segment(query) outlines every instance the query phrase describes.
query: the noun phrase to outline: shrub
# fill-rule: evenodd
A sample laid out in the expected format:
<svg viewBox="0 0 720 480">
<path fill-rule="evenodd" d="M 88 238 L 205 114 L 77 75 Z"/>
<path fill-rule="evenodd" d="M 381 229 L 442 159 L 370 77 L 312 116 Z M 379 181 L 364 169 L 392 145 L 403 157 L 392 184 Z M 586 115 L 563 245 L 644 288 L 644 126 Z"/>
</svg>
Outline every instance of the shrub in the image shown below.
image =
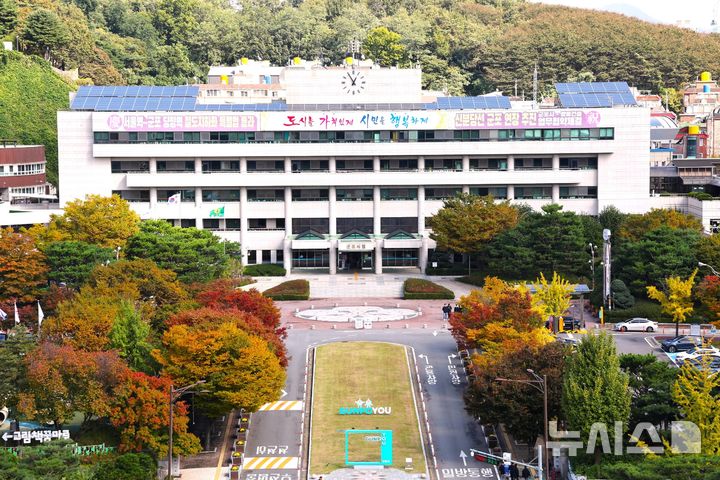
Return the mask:
<svg viewBox="0 0 720 480">
<path fill-rule="evenodd" d="M 635 299 L 632 295 L 624 282 L 620 279 L 616 279 L 611 282 L 611 289 L 614 306 L 618 309 L 625 309 L 632 308 L 635 303 Z"/>
<path fill-rule="evenodd" d="M 284 282 L 263 292 L 263 295 L 276 301 L 287 300 L 307 300 L 309 297 L 309 281 L 300 279 L 298 280 L 293 280 Z"/>
<path fill-rule="evenodd" d="M 246 266 L 243 270 L 243 275 L 254 276 L 286 276 L 286 271 L 281 265 L 273 264 L 256 264 Z"/>
<path fill-rule="evenodd" d="M 427 267 L 425 274 L 432 276 L 439 276 L 443 275 L 452 276 L 464 275 L 467 271 L 467 265 L 460 265 L 452 266 L 451 264 L 447 266 L 431 267 Z"/>
<path fill-rule="evenodd" d="M 442 286 L 428 280 L 414 278 L 410 278 L 405 280 L 403 287 L 403 299 L 449 299 L 451 300 L 455 298 L 454 292 Z"/>
<path fill-rule="evenodd" d="M 480 287 L 483 287 L 485 282 L 485 275 L 479 274 L 471 274 L 458 278 L 457 281 L 468 284 Z"/>
</svg>

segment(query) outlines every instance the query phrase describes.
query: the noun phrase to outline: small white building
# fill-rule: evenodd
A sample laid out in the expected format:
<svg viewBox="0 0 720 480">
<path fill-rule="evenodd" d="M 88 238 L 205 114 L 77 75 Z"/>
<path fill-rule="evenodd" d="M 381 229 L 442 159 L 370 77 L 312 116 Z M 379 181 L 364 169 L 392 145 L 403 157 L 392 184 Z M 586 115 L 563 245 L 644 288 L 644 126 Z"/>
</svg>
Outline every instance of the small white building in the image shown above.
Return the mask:
<svg viewBox="0 0 720 480">
<path fill-rule="evenodd" d="M 326 68 L 308 64 L 274 68 L 263 63 L 239 74 L 218 69 L 210 70 L 210 85 L 174 87 L 81 87 L 68 110 L 58 112 L 60 204 L 91 194 L 120 194 L 145 218 L 166 219 L 176 225 L 211 229 L 221 237 L 242 243 L 244 263 L 281 263 L 288 269 L 321 268 L 330 271 L 364 269 L 380 273 L 385 268 L 410 267 L 425 269 L 429 250 L 435 248 L 425 221 L 442 207 L 443 200 L 460 192 L 486 194 L 537 207 L 556 201 L 568 210 L 594 215 L 610 204 L 625 212 L 645 212 L 649 207 L 649 181 L 650 109 L 634 106 L 534 109 L 514 108 L 507 97 L 430 97 L 422 91 L 420 69 L 387 69 L 369 65 Z M 213 102 L 206 92 L 218 85 L 218 92 L 260 76 L 277 86 L 278 100 L 262 101 L 248 94 L 246 102 Z"/>
</svg>

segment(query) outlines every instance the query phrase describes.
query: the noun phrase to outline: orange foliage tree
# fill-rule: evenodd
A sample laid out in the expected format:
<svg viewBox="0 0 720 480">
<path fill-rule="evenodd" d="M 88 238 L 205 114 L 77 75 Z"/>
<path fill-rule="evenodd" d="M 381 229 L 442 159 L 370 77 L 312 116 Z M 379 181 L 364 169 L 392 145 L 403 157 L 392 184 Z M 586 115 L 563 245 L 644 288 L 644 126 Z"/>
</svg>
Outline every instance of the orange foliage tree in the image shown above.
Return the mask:
<svg viewBox="0 0 720 480">
<path fill-rule="evenodd" d="M 171 380 L 166 377 L 153 377 L 140 372 L 131 372 L 116 389 L 110 407 L 109 418 L 113 426 L 118 429 L 120 436 L 119 448 L 121 452 L 150 450 L 160 457 L 167 455 L 168 429 L 169 421 L 168 402 Z M 187 431 L 188 423 L 188 408 L 185 402 L 177 401 L 174 408 L 173 450 L 180 455 L 188 455 L 196 453 L 201 450 L 198 438 Z"/>
<path fill-rule="evenodd" d="M 720 325 L 720 277 L 712 275 L 707 275 L 696 287 L 696 297 L 707 311 L 709 321 L 716 325 Z"/>
<path fill-rule="evenodd" d="M 33 238 L 27 234 L 14 232 L 12 228 L 0 229 L 0 299 L 12 299 L 20 303 L 27 303 L 32 302 L 40 298 L 42 289 L 46 286 L 48 269 L 45 260 L 45 255 L 36 248 Z"/>
</svg>

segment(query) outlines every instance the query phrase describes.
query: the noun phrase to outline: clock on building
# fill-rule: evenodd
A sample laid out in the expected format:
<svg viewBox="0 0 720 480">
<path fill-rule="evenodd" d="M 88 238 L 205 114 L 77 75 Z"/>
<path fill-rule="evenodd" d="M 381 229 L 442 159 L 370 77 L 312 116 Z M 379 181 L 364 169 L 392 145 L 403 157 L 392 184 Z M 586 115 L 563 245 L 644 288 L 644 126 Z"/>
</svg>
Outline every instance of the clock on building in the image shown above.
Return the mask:
<svg viewBox="0 0 720 480">
<path fill-rule="evenodd" d="M 353 70 L 347 72 L 343 75 L 341 80 L 342 86 L 344 92 L 349 94 L 354 95 L 361 93 L 364 89 L 366 85 L 366 77 L 361 73 Z"/>
</svg>

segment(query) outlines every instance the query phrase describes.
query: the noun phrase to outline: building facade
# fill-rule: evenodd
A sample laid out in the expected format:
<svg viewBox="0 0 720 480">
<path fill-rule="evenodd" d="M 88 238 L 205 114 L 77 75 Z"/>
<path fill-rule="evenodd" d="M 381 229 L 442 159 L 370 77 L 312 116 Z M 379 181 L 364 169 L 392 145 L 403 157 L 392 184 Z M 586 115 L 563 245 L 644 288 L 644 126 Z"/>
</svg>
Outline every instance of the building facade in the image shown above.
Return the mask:
<svg viewBox="0 0 720 480">
<path fill-rule="evenodd" d="M 14 142 L 0 141 L 0 201 L 11 203 L 27 199 L 43 199 L 51 198 L 45 172 L 46 162 L 44 146 L 34 146 L 18 145 Z"/>
<path fill-rule="evenodd" d="M 405 83 L 402 70 L 370 69 L 364 71 L 349 69 L 296 70 L 294 80 L 308 93 L 305 103 L 298 92 L 294 102 L 273 102 L 263 105 L 215 105 L 190 101 L 198 87 L 178 87 L 164 108 L 161 87 L 105 87 L 83 87 L 68 111 L 58 112 L 60 204 L 91 194 L 120 194 L 145 218 L 166 219 L 176 225 L 210 229 L 223 238 L 241 243 L 244 263 L 281 263 L 288 269 L 366 270 L 380 273 L 385 268 L 413 267 L 424 270 L 433 243 L 426 220 L 442 207 L 443 200 L 465 191 L 538 207 L 555 201 L 569 210 L 594 215 L 610 204 L 626 212 L 645 212 L 649 203 L 649 108 L 620 108 L 516 110 L 505 97 L 447 97 L 424 103 L 417 70 L 408 70 Z M 399 91 L 395 103 L 387 90 L 379 101 L 370 86 L 376 73 L 381 81 L 398 83 L 410 91 Z M 285 83 L 289 95 L 295 90 Z"/>
</svg>

